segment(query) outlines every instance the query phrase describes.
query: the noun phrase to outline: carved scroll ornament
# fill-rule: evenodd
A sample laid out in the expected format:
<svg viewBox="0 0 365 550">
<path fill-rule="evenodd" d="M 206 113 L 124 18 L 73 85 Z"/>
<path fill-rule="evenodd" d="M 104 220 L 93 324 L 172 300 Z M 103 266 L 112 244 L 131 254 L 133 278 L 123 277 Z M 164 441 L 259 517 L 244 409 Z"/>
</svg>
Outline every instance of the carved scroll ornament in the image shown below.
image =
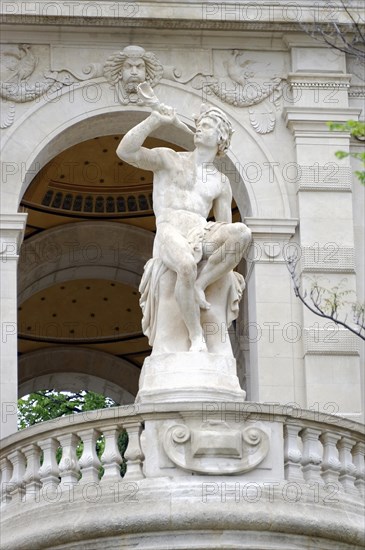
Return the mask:
<svg viewBox="0 0 365 550">
<path fill-rule="evenodd" d="M 170 460 L 177 466 L 185 470 L 205 474 L 238 474 L 252 470 L 258 466 L 268 454 L 269 448 L 269 436 L 257 423 L 238 429 L 230 427 L 226 422 L 214 421 L 209 421 L 202 424 L 200 428 L 193 428 L 185 424 L 174 424 L 167 429 L 163 436 L 163 447 Z"/>
</svg>

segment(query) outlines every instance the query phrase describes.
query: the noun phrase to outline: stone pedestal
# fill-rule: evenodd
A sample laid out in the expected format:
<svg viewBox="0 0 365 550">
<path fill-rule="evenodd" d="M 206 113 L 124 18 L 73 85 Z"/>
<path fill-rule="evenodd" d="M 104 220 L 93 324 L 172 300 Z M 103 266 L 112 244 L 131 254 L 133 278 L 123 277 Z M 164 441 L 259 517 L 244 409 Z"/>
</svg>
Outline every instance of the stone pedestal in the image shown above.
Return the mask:
<svg viewBox="0 0 365 550">
<path fill-rule="evenodd" d="M 153 354 L 145 360 L 140 377 L 139 390 L 136 401 L 140 403 L 157 402 L 172 402 L 188 400 L 193 401 L 203 401 L 208 400 L 221 401 L 240 400 L 244 401 L 246 393 L 240 387 L 236 371 L 236 362 L 233 357 L 203 352 L 181 352 L 173 353 Z"/>
</svg>

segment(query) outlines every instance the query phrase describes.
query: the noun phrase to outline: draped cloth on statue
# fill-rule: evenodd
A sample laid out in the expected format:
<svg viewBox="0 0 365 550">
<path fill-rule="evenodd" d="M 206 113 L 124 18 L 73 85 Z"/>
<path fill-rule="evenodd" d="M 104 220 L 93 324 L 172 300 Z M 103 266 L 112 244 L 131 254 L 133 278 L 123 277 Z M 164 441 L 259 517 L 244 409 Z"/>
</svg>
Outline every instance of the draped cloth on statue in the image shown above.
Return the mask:
<svg viewBox="0 0 365 550">
<path fill-rule="evenodd" d="M 154 347 L 152 354 L 181 351 L 188 351 L 190 345 L 187 331 L 174 296 L 176 280 L 176 274 L 165 266 L 161 259 L 157 257 L 148 261 L 145 267 L 140 286 L 140 304 L 143 312 L 142 327 L 144 334 L 148 337 L 150 345 Z M 239 314 L 239 304 L 245 285 L 244 278 L 239 273 L 231 271 L 209 286 L 206 290 L 206 296 L 211 305 L 210 309 L 205 311 L 201 310 L 201 321 L 208 349 L 212 353 L 233 355 L 227 330 Z M 205 264 L 205 260 L 198 263 L 198 273 Z"/>
</svg>

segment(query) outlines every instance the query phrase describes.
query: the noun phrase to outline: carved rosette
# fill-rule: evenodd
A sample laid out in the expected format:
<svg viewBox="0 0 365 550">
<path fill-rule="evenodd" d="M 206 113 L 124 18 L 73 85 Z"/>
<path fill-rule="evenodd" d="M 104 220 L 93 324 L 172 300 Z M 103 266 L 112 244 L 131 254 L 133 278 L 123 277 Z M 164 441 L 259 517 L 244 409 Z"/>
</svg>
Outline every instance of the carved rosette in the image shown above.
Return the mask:
<svg viewBox="0 0 365 550">
<path fill-rule="evenodd" d="M 188 471 L 205 474 L 238 474 L 252 470 L 258 466 L 268 454 L 269 448 L 269 436 L 260 425 L 249 425 L 240 429 L 230 426 L 225 422 L 217 422 L 209 421 L 204 423 L 199 427 L 190 427 L 185 424 L 173 424 L 166 429 L 163 435 L 163 447 L 170 460 L 177 466 Z"/>
</svg>

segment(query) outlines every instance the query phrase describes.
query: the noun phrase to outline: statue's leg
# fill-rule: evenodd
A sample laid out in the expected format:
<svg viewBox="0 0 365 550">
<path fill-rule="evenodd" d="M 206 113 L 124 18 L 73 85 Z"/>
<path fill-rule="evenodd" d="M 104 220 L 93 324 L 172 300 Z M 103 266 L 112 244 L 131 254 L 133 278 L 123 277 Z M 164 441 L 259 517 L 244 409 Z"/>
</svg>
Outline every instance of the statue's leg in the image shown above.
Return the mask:
<svg viewBox="0 0 365 550">
<path fill-rule="evenodd" d="M 186 239 L 170 224 L 165 223 L 159 225 L 158 231 L 159 244 L 159 256 L 167 267 L 175 272 L 177 276 L 175 290 L 175 297 L 188 332 L 191 344 L 190 351 L 203 351 L 207 350 L 200 321 L 200 309 L 195 297 L 195 283 L 197 275 L 197 268 L 191 248 Z"/>
<path fill-rule="evenodd" d="M 209 309 L 210 305 L 205 298 L 205 289 L 225 274 L 230 272 L 239 263 L 251 240 L 251 231 L 242 223 L 220 224 L 211 231 L 207 231 L 203 243 L 203 258 L 207 258 L 207 262 L 200 273 L 195 284 L 196 295 L 199 305 L 202 309 Z"/>
</svg>

